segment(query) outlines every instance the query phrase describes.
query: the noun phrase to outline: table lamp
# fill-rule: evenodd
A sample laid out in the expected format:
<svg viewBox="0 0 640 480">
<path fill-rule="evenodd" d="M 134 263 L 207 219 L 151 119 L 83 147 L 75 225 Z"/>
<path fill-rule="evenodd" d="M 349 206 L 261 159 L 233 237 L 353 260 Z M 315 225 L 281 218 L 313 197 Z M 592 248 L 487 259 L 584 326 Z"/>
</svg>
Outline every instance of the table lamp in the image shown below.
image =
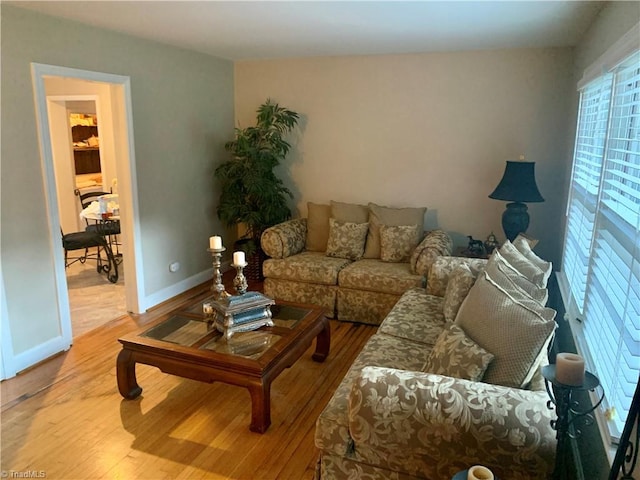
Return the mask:
<svg viewBox="0 0 640 480">
<path fill-rule="evenodd" d="M 535 163 L 524 161 L 524 156 L 520 156 L 520 161 L 507 161 L 503 176 L 499 184 L 488 198 L 513 202 L 506 205 L 506 209 L 502 216 L 502 226 L 508 240 L 513 241 L 519 233 L 525 233 L 529 224 L 529 216 L 525 202 L 545 202 L 537 188 L 534 170 Z"/>
</svg>

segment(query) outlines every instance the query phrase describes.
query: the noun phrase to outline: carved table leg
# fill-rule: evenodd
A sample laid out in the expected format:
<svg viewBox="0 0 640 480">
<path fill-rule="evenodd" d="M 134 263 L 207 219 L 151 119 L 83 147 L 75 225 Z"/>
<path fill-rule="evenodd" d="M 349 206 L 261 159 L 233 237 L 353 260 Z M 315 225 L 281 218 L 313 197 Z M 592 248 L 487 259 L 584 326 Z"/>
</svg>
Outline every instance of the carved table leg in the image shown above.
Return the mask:
<svg viewBox="0 0 640 480">
<path fill-rule="evenodd" d="M 142 392 L 142 388 L 137 383 L 135 368 L 135 362 L 132 358 L 132 352 L 123 348 L 118 355 L 117 360 L 117 382 L 119 391 L 122 396 L 127 399 L 133 399 L 139 396 Z"/>
<path fill-rule="evenodd" d="M 251 398 L 252 408 L 250 430 L 259 433 L 264 433 L 269 427 L 271 422 L 270 415 L 270 392 L 271 382 L 262 380 L 264 381 L 261 383 L 257 382 L 248 387 Z"/>
<path fill-rule="evenodd" d="M 329 354 L 330 346 L 330 324 L 328 319 L 324 318 L 323 323 L 324 328 L 318 335 L 316 341 L 316 349 L 312 357 L 313 360 L 319 362 L 323 362 Z"/>
</svg>

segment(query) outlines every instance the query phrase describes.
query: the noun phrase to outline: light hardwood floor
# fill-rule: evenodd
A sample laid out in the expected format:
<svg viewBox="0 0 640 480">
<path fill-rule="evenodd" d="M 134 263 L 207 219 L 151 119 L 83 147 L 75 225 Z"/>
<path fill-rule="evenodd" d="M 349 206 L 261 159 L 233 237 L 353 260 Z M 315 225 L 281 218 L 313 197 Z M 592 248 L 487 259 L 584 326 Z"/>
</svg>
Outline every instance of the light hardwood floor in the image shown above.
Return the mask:
<svg viewBox="0 0 640 480">
<path fill-rule="evenodd" d="M 15 378 L 2 382 L 1 454 L 0 467 L 12 479 L 12 472 L 41 471 L 50 479 L 312 479 L 318 454 L 313 441 L 316 420 L 355 357 L 376 328 L 368 326 L 332 321 L 332 339 L 330 356 L 323 364 L 310 360 L 315 344 L 295 364 L 280 375 L 272 384 L 272 424 L 265 434 L 250 433 L 250 398 L 246 389 L 219 383 L 207 384 L 167 375 L 152 367 L 137 365 L 138 381 L 143 390 L 142 396 L 135 400 L 123 400 L 116 387 L 115 361 L 120 348 L 118 337 L 141 328 L 209 289 L 208 284 L 192 290 L 144 315 L 122 317 L 77 338 L 70 350 Z"/>
</svg>

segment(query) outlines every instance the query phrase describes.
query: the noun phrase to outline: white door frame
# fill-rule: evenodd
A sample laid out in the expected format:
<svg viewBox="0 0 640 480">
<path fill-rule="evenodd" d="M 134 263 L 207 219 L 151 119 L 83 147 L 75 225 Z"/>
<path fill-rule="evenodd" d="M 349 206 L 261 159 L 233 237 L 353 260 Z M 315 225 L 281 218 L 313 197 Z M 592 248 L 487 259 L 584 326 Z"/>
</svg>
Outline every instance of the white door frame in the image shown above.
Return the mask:
<svg viewBox="0 0 640 480">
<path fill-rule="evenodd" d="M 63 337 L 71 342 L 71 323 L 63 252 L 60 232 L 58 206 L 47 107 L 45 80 L 46 75 L 106 83 L 120 88 L 113 89 L 116 93 L 121 92 L 116 101 L 112 101 L 112 106 L 123 111 L 113 113 L 116 118 L 121 118 L 125 126 L 118 142 L 127 144 L 117 152 L 116 163 L 121 209 L 123 260 L 124 273 L 126 278 L 125 289 L 127 310 L 136 313 L 144 312 L 147 307 L 144 292 L 144 282 L 140 235 L 140 228 L 133 131 L 133 124 L 130 77 L 76 69 L 51 65 L 32 63 L 31 67 L 36 109 L 36 116 L 43 171 L 51 244 L 53 255 L 58 301 L 61 317 Z"/>
</svg>

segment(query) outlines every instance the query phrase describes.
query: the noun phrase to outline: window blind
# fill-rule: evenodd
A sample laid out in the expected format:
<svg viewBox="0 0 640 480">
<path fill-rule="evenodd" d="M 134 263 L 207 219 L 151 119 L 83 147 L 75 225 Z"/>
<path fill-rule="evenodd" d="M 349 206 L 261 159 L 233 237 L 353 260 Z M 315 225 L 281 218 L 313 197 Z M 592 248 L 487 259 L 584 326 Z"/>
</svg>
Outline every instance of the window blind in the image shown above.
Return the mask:
<svg viewBox="0 0 640 480">
<path fill-rule="evenodd" d="M 565 240 L 562 268 L 581 314 L 584 305 L 587 274 L 600 184 L 610 104 L 613 75 L 606 75 L 589 84 L 583 91 L 581 95 L 578 124 L 574 153 L 571 189 L 567 214 L 567 232 Z"/>
<path fill-rule="evenodd" d="M 615 439 L 622 431 L 640 373 L 640 54 L 635 53 L 613 71 L 602 76 L 582 89 L 571 188 L 567 211 L 567 226 L 562 267 L 583 322 L 582 337 L 578 343 L 587 360 L 590 370 L 598 376 L 605 393 L 605 406 L 617 414 L 609 416 L 610 433 Z"/>
</svg>

